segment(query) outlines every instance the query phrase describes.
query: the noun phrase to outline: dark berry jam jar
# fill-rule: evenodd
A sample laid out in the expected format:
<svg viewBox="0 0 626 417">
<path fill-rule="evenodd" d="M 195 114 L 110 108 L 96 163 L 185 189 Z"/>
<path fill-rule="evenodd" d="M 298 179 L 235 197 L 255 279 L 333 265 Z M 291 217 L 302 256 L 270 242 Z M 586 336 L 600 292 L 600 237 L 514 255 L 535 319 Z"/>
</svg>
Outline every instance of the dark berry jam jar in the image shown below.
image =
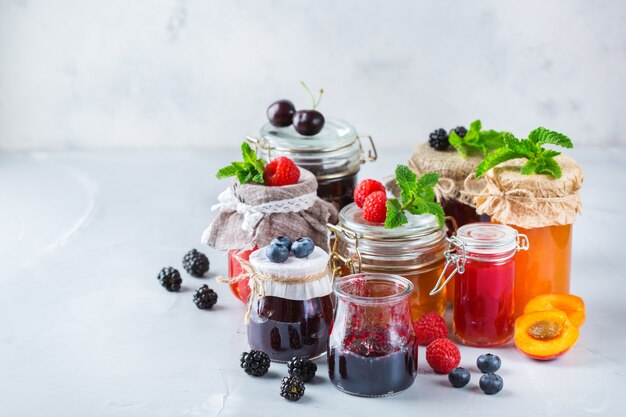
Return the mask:
<svg viewBox="0 0 626 417">
<path fill-rule="evenodd" d="M 357 174 L 362 163 L 376 160 L 377 155 L 372 136 L 357 133 L 354 127 L 344 121 L 328 118 L 320 133 L 314 136 L 305 136 L 298 134 L 292 126 L 284 127 L 275 127 L 268 123 L 261 128 L 259 138 L 247 137 L 248 141 L 256 146 L 258 154 L 268 161 L 277 156 L 286 156 L 292 159 L 297 165 L 310 171 L 316 176 L 318 183 L 318 194 L 321 198 L 334 204 L 338 210 L 353 201 L 353 192 L 357 182 Z M 362 139 L 367 139 L 368 150 L 364 148 Z"/>
<path fill-rule="evenodd" d="M 254 276 L 251 280 L 252 288 L 250 303 L 250 313 L 247 330 L 249 344 L 252 349 L 266 352 L 273 361 L 286 362 L 295 356 L 312 359 L 319 357 L 326 353 L 328 338 L 332 321 L 333 307 L 331 296 L 332 289 L 328 268 L 328 254 L 316 246 L 312 254 L 304 258 L 296 258 L 292 255 L 285 263 L 272 263 L 265 257 L 265 247 L 250 254 L 249 262 L 255 272 Z"/>
<path fill-rule="evenodd" d="M 411 317 L 409 298 L 414 286 L 409 280 L 396 275 L 371 273 L 361 273 L 339 278 L 335 283 L 333 289 L 337 300 L 332 330 L 329 339 L 328 357 L 329 377 L 333 384 L 341 391 L 358 396 L 371 397 L 387 396 L 409 388 L 413 383 L 417 374 L 418 349 Z"/>
<path fill-rule="evenodd" d="M 529 246 L 527 237 L 509 226 L 489 223 L 471 223 L 458 228 L 457 235 L 449 239 L 450 248 L 446 253 L 446 267 L 431 294 L 436 294 L 454 277 L 453 330 L 456 339 L 462 344 L 477 347 L 494 347 L 503 345 L 512 339 L 514 331 L 515 313 L 514 299 L 515 255 L 519 250 L 527 250 Z"/>
</svg>

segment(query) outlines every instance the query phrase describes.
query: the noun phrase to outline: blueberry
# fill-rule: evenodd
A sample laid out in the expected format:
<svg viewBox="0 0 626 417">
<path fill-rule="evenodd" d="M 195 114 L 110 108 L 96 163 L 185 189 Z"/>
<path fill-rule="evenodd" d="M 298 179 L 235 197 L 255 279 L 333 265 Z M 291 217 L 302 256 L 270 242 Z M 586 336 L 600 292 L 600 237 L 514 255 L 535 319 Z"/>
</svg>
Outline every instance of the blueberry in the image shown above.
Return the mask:
<svg viewBox="0 0 626 417">
<path fill-rule="evenodd" d="M 299 239 L 292 244 L 291 251 L 295 257 L 299 258 L 303 258 L 310 255 L 314 249 L 314 244 L 312 240 L 308 237 L 304 237 Z"/>
<path fill-rule="evenodd" d="M 499 370 L 501 366 L 501 359 L 496 355 L 490 353 L 481 355 L 477 358 L 477 363 L 476 361 L 477 366 L 481 372 L 486 373 L 491 373 L 495 372 Z"/>
<path fill-rule="evenodd" d="M 487 373 L 482 375 L 479 382 L 480 389 L 487 394 L 491 395 L 495 394 L 501 391 L 503 387 L 503 382 L 502 378 L 498 375 L 493 373 Z"/>
<path fill-rule="evenodd" d="M 469 371 L 461 367 L 459 367 L 454 369 L 448 374 L 448 378 L 451 384 L 456 388 L 460 388 L 465 386 L 469 383 L 471 375 Z"/>
<path fill-rule="evenodd" d="M 284 246 L 289 250 L 291 250 L 292 242 L 292 241 L 289 237 L 280 235 L 273 239 L 271 243 L 276 243 L 280 244 Z"/>
<path fill-rule="evenodd" d="M 288 259 L 289 255 L 289 249 L 281 244 L 275 243 L 271 243 L 266 249 L 265 253 L 267 258 L 272 262 L 277 263 L 283 263 Z"/>
</svg>

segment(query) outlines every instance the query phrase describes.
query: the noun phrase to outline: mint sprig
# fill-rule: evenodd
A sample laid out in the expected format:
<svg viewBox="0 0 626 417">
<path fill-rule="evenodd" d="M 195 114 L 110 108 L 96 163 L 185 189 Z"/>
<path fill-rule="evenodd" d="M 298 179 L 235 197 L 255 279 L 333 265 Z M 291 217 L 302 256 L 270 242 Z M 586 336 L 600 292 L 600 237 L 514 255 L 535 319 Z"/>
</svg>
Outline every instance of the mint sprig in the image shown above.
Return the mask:
<svg viewBox="0 0 626 417">
<path fill-rule="evenodd" d="M 475 177 L 479 178 L 492 168 L 508 160 L 519 158 L 524 158 L 528 160 L 521 168 L 521 174 L 525 175 L 538 174 L 546 174 L 558 179 L 563 175 L 560 167 L 554 157 L 560 155 L 560 152 L 550 149 L 543 148 L 542 145 L 547 144 L 555 145 L 570 149 L 573 148 L 572 141 L 566 135 L 541 127 L 539 127 L 530 132 L 527 139 L 518 139 L 508 132 L 503 133 L 504 146 L 488 155 L 477 167 Z"/>
<path fill-rule="evenodd" d="M 251 148 L 247 142 L 243 142 L 241 148 L 244 162 L 233 162 L 228 166 L 222 168 L 217 172 L 216 177 L 219 179 L 235 176 L 242 185 L 249 182 L 254 182 L 263 184 L 264 180 L 263 176 L 265 169 L 265 165 L 264 160 L 257 158 L 256 152 Z"/>
<path fill-rule="evenodd" d="M 494 130 L 482 130 L 482 124 L 480 120 L 475 120 L 470 124 L 470 128 L 464 137 L 460 137 L 455 131 L 452 131 L 449 136 L 449 142 L 459 153 L 465 159 L 471 152 L 480 152 L 485 156 L 490 152 L 503 146 L 503 142 L 502 133 Z"/>
<path fill-rule="evenodd" d="M 391 229 L 396 228 L 408 223 L 408 218 L 404 212 L 407 211 L 412 214 L 416 215 L 425 214 L 432 214 L 436 216 L 439 226 L 443 227 L 445 220 L 445 215 L 441 205 L 435 202 L 435 197 L 434 188 L 439 180 L 439 175 L 435 173 L 427 173 L 423 175 L 418 179 L 414 172 L 404 165 L 398 165 L 395 170 L 396 182 L 401 192 L 400 199 L 392 198 L 387 200 L 386 206 L 387 210 L 387 215 L 385 223 L 385 228 Z"/>
</svg>

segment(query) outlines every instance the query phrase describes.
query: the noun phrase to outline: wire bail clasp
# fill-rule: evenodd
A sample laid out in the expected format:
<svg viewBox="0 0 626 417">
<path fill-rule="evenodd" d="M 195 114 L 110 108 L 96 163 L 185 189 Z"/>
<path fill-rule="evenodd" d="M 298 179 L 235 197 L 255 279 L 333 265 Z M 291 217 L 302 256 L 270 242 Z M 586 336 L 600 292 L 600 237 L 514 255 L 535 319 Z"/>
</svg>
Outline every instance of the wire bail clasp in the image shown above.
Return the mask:
<svg viewBox="0 0 626 417">
<path fill-rule="evenodd" d="M 529 250 L 530 244 L 528 237 L 524 234 L 518 233 L 516 238 L 517 244 L 516 250 L 517 252 L 521 251 L 525 251 Z"/>
<path fill-rule="evenodd" d="M 457 273 L 462 275 L 465 271 L 466 258 L 466 248 L 464 243 L 454 235 L 446 239 L 450 247 L 444 253 L 446 259 L 446 263 L 436 283 L 434 288 L 430 291 L 429 295 L 433 296 L 441 292 Z M 446 272 L 451 265 L 455 265 L 454 269 L 448 277 L 444 279 Z M 458 254 L 457 248 L 461 248 L 461 255 Z"/>
</svg>

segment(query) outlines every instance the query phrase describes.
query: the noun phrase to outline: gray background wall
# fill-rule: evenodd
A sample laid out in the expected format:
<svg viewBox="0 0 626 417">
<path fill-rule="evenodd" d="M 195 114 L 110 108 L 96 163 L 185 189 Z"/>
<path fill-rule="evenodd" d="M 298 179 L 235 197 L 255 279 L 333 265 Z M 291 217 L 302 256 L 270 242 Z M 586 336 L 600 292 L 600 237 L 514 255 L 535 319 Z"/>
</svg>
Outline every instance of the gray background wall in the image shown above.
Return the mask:
<svg viewBox="0 0 626 417">
<path fill-rule="evenodd" d="M 437 127 L 452 127 L 480 117 L 487 127 L 510 130 L 521 136 L 540 124 L 569 134 L 578 146 L 626 145 L 626 1 L 541 0 L 521 1 L 323 1 L 77 0 L 0 0 L 0 149 L 43 149 L 145 147 L 236 147 L 244 134 L 254 133 L 265 120 L 265 107 L 276 98 L 291 98 L 298 106 L 308 106 L 308 98 L 299 86 L 300 79 L 327 91 L 320 108 L 325 115 L 343 118 L 375 136 L 381 148 L 412 146 Z"/>
</svg>

